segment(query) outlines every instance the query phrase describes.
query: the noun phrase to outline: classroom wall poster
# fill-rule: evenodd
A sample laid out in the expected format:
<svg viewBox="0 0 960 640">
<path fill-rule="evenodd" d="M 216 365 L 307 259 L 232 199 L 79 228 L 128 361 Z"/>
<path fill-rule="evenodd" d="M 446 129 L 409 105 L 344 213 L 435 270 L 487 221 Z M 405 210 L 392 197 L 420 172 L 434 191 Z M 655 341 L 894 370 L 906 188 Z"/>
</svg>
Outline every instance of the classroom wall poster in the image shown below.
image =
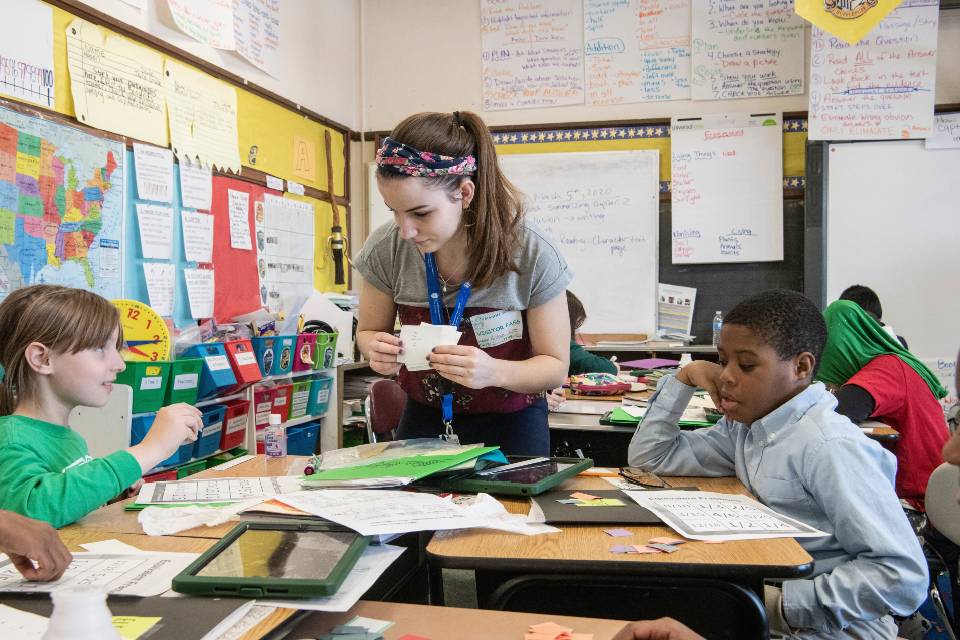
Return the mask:
<svg viewBox="0 0 960 640">
<path fill-rule="evenodd" d="M 0 93 L 13 98 L 50 109 L 54 109 L 56 94 L 55 84 L 52 7 L 38 0 L 20 0 L 16 7 L 16 19 L 6 19 L 0 22 Z"/>
<path fill-rule="evenodd" d="M 261 293 L 265 299 L 265 305 L 272 311 L 282 311 L 289 314 L 300 308 L 314 291 L 314 251 L 315 217 L 314 208 L 308 203 L 266 193 L 263 198 L 263 221 L 259 221 L 255 212 L 258 256 L 258 270 L 260 274 Z M 263 249 L 260 248 L 259 234 L 263 233 Z"/>
<path fill-rule="evenodd" d="M 827 8 L 825 0 L 794 0 L 795 12 L 818 28 L 851 44 L 855 44 L 864 37 L 885 17 L 900 4 L 902 0 L 861 0 L 850 3 L 833 2 L 831 7 Z"/>
<path fill-rule="evenodd" d="M 960 148 L 960 112 L 944 113 L 935 114 L 934 119 L 934 130 L 931 136 L 925 140 L 925 149 L 943 149 Z"/>
<path fill-rule="evenodd" d="M 618 3 L 607 0 L 584 0 L 583 12 L 585 82 L 587 104 L 598 105 L 690 99 L 690 0 L 630 0 Z"/>
<path fill-rule="evenodd" d="M 814 26 L 811 35 L 810 106 L 808 127 L 810 140 L 863 140 L 925 138 L 933 134 L 933 120 L 939 9 L 936 0 L 905 0 L 901 6 L 889 14 L 867 37 L 852 46 Z"/>
<path fill-rule="evenodd" d="M 234 201 L 247 199 L 244 221 L 248 230 L 256 228 L 255 216 L 263 217 L 263 197 L 268 191 L 261 186 L 231 178 L 216 176 L 213 180 L 211 211 L 214 217 L 213 263 L 217 266 L 214 297 L 214 316 L 218 322 L 229 322 L 236 316 L 248 313 L 261 307 L 260 282 L 261 277 L 258 268 L 258 252 L 264 252 L 265 240 L 262 229 L 256 234 L 252 249 L 236 249 L 232 245 L 230 209 L 231 193 L 238 194 L 233 196 Z"/>
</svg>

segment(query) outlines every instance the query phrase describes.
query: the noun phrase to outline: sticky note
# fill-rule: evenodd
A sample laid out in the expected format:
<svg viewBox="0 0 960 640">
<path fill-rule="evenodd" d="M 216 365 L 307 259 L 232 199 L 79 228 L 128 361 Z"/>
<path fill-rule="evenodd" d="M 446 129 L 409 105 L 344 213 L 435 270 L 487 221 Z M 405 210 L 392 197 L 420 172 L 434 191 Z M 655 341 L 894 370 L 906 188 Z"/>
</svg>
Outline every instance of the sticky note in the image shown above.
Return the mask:
<svg viewBox="0 0 960 640">
<path fill-rule="evenodd" d="M 683 544 L 687 541 L 681 539 L 673 538 L 666 536 L 662 536 L 649 539 L 648 543 L 657 543 L 677 546 L 678 545 Z"/>
<path fill-rule="evenodd" d="M 591 494 L 580 492 L 576 492 L 571 494 L 570 498 L 580 500 L 596 500 L 600 498 Z"/>
<path fill-rule="evenodd" d="M 143 635 L 161 620 L 161 617 L 123 616 L 112 616 L 112 622 L 113 626 L 124 640 L 135 640 Z"/>
<path fill-rule="evenodd" d="M 576 505 L 580 503 L 581 501 L 576 499 L 570 498 L 572 499 L 558 499 L 557 502 L 563 504 L 572 505 Z"/>
<path fill-rule="evenodd" d="M 633 552 L 633 545 L 613 545 L 610 550 L 613 553 L 628 553 Z"/>
<path fill-rule="evenodd" d="M 648 546 L 640 545 L 633 545 L 633 552 L 643 554 L 658 553 L 662 552 L 658 549 L 654 548 Z"/>
<path fill-rule="evenodd" d="M 703 543 L 708 544 L 721 544 L 725 542 L 727 542 L 723 540 L 704 540 Z"/>
<path fill-rule="evenodd" d="M 582 507 L 621 507 L 626 505 L 619 499 L 615 498 L 605 498 L 607 499 L 597 498 L 598 499 L 586 500 L 580 500 L 575 506 Z"/>
<path fill-rule="evenodd" d="M 623 529 L 604 529 L 603 531 L 609 535 L 613 537 L 628 537 L 633 535 L 630 531 Z"/>
<path fill-rule="evenodd" d="M 569 640 L 593 640 L 595 634 L 589 633 L 573 633 L 569 636 Z"/>
<path fill-rule="evenodd" d="M 356 617 L 346 623 L 347 626 L 356 627 L 362 627 L 365 631 L 373 633 L 382 633 L 387 629 L 394 624 L 392 621 L 381 620 L 359 616 Z"/>
<path fill-rule="evenodd" d="M 674 553 L 678 551 L 678 548 L 675 546 L 666 544 L 658 543 L 650 543 L 646 546 L 652 548 L 669 553 Z"/>
</svg>

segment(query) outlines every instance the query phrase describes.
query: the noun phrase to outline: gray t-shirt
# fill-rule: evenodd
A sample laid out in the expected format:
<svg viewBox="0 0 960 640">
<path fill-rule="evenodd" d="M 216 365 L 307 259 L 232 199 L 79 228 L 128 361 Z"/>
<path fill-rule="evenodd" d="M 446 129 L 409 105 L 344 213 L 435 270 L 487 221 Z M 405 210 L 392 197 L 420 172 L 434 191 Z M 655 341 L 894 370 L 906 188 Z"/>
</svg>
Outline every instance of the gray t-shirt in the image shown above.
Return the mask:
<svg viewBox="0 0 960 640">
<path fill-rule="evenodd" d="M 517 263 L 520 273 L 509 271 L 484 289 L 473 289 L 468 306 L 507 310 L 524 310 L 542 305 L 564 291 L 572 279 L 573 274 L 557 248 L 535 225 L 525 221 L 522 227 Z M 399 305 L 426 307 L 428 303 L 424 261 L 414 244 L 399 237 L 399 228 L 394 221 L 377 228 L 369 237 L 353 263 L 366 281 L 390 296 Z M 455 302 L 458 287 L 454 287 L 446 293 L 445 302 L 449 307 Z"/>
</svg>

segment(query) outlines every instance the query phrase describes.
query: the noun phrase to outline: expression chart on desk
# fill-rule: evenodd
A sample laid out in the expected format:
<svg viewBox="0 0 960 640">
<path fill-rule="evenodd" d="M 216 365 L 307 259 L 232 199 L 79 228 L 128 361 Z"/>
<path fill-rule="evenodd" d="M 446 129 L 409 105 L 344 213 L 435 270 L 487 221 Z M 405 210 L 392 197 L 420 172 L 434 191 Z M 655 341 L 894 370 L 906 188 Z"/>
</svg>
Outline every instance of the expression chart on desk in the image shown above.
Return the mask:
<svg viewBox="0 0 960 640">
<path fill-rule="evenodd" d="M 672 259 L 674 264 L 771 261 L 783 260 L 782 132 L 781 113 L 764 114 L 722 114 L 695 118 L 673 118 L 671 125 L 672 151 Z"/>
<path fill-rule="evenodd" d="M 137 504 L 186 503 L 232 501 L 241 501 L 256 498 L 266 499 L 279 494 L 300 489 L 299 482 L 295 477 L 244 477 L 238 478 L 197 479 L 174 481 L 161 481 L 143 485 L 137 499 Z"/>
</svg>

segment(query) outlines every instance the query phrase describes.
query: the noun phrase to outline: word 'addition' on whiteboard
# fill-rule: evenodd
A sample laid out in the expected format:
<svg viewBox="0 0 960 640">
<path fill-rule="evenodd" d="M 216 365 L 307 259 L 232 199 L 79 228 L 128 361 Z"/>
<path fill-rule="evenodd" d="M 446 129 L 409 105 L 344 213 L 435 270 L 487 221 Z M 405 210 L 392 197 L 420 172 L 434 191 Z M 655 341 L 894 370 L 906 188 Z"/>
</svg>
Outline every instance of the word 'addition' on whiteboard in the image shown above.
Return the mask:
<svg viewBox="0 0 960 640">
<path fill-rule="evenodd" d="M 653 336 L 656 326 L 656 295 L 658 256 L 658 191 L 659 155 L 657 151 L 613 151 L 546 154 L 501 155 L 500 161 L 505 174 L 524 194 L 528 219 L 555 242 L 574 273 L 571 289 L 584 303 L 588 318 L 581 330 L 585 333 L 645 333 Z"/>
<path fill-rule="evenodd" d="M 672 263 L 701 263 L 783 261 L 782 131 L 781 114 L 746 115 L 739 114 L 691 118 L 674 118 L 671 125 L 672 165 Z"/>
</svg>

